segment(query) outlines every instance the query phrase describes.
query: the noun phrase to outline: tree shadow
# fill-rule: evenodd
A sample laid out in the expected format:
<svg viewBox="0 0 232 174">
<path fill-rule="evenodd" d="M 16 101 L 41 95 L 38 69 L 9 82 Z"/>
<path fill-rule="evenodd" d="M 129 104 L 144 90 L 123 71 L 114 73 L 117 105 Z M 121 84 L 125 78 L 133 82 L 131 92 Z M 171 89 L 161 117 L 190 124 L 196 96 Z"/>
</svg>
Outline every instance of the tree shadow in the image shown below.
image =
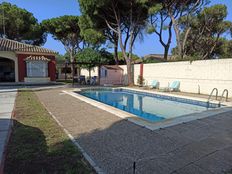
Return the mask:
<svg viewBox="0 0 232 174">
<path fill-rule="evenodd" d="M 7 146 L 6 157 L 5 155 L 4 172 L 6 174 L 37 174 L 52 173 L 59 174 L 68 173 L 72 174 L 77 173 L 93 173 L 86 163 L 82 156 L 76 147 L 72 143 L 67 137 L 67 140 L 49 145 L 47 145 L 46 137 L 42 131 L 38 128 L 29 126 L 21 123 L 16 120 L 13 120 L 13 125 L 11 136 Z"/>
<path fill-rule="evenodd" d="M 213 153 L 216 147 L 216 143 L 220 141 L 221 142 L 220 147 L 222 149 L 231 146 L 231 135 L 228 130 L 224 129 L 225 123 L 230 124 L 232 123 L 232 118 L 227 115 L 231 115 L 231 111 L 226 115 L 221 115 L 204 118 L 200 120 L 195 120 L 185 123 L 180 123 L 176 125 L 153 131 L 125 120 L 122 120 L 111 122 L 111 125 L 101 128 L 92 129 L 90 123 L 85 130 L 71 127 L 70 132 L 77 132 L 75 138 L 78 142 L 97 164 L 101 168 L 107 173 L 125 173 L 132 174 L 134 169 L 134 161 L 136 164 L 135 168 L 136 173 L 152 173 L 150 174 L 159 173 L 171 173 L 180 168 L 189 165 L 192 161 L 196 161 L 202 159 L 206 153 L 209 154 Z M 225 168 L 222 167 L 218 170 L 230 170 L 230 166 L 224 166 Z M 208 142 L 212 144 L 209 149 Z M 222 121 L 221 117 L 228 121 Z M 81 127 L 81 125 L 76 125 L 76 127 Z M 211 167 L 206 165 L 206 169 Z M 208 152 L 201 151 L 205 149 Z M 216 165 L 218 161 L 214 160 Z M 99 119 L 103 118 L 98 115 Z M 99 123 L 100 121 L 92 120 Z M 228 162 L 225 158 L 224 162 Z M 103 124 L 106 121 L 102 120 Z"/>
</svg>

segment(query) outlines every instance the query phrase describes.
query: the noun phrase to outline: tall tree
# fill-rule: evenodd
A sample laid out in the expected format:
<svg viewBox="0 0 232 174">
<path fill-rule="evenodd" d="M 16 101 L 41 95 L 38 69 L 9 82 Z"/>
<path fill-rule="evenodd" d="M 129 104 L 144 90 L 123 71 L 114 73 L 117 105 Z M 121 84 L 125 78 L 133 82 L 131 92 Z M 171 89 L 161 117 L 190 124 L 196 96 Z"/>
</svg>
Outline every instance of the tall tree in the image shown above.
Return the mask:
<svg viewBox="0 0 232 174">
<path fill-rule="evenodd" d="M 91 16 L 91 19 L 89 15 L 82 10 L 83 12 L 83 14 L 80 19 L 79 23 L 80 29 L 81 27 L 81 32 L 86 41 L 87 41 L 94 44 L 99 43 L 99 41 L 102 43 L 108 41 L 110 41 L 114 46 L 114 55 L 115 63 L 118 64 L 119 62 L 117 53 L 118 51 L 118 35 L 108 28 L 107 24 L 106 24 L 104 19 Z M 93 13 L 92 11 L 88 13 Z"/>
<path fill-rule="evenodd" d="M 220 38 L 214 51 L 213 54 L 216 58 L 232 58 L 232 40 L 229 40 L 224 38 Z"/>
<path fill-rule="evenodd" d="M 41 26 L 33 15 L 33 14 L 27 11 L 9 3 L 4 2 L 0 4 L 0 37 L 5 37 L 9 39 L 15 40 L 26 43 L 36 45 L 41 45 L 45 43 L 46 41 L 46 35 L 43 30 Z"/>
<path fill-rule="evenodd" d="M 167 10 L 164 5 L 165 4 L 154 2 L 156 3 L 150 6 L 149 12 L 148 27 L 147 32 L 150 34 L 155 33 L 158 37 L 160 42 L 164 49 L 164 60 L 167 60 L 168 58 L 168 54 L 169 52 L 172 39 L 172 28 L 173 24 L 171 19 L 168 17 Z M 166 40 L 164 39 L 164 35 L 168 37 L 167 38 Z"/>
<path fill-rule="evenodd" d="M 205 5 L 209 3 L 209 0 L 163 0 L 161 2 L 163 9 L 165 12 L 164 14 L 168 16 L 171 21 L 171 23 L 173 26 L 175 32 L 176 40 L 177 45 L 178 55 L 180 59 L 183 59 L 185 55 L 185 45 L 190 33 L 191 29 L 190 23 L 191 21 L 191 17 L 197 15 L 202 9 Z M 183 31 L 179 22 L 179 20 L 184 17 L 187 19 L 186 22 L 186 30 Z"/>
<path fill-rule="evenodd" d="M 186 20 L 189 20 L 185 18 L 185 17 L 180 20 L 180 24 L 182 27 L 184 32 L 187 30 L 190 25 L 191 29 L 189 32 L 189 36 L 187 41 L 186 42 L 186 46 L 185 50 L 187 55 L 200 57 L 202 59 L 208 59 L 217 56 L 217 51 L 220 44 L 227 44 L 225 43 L 227 42 L 220 38 L 227 33 L 231 33 L 232 26 L 232 22 L 228 21 L 225 20 L 225 19 L 227 15 L 227 7 L 224 5 L 216 5 L 206 8 L 200 13 L 195 17 L 191 17 L 191 21 L 186 24 Z"/>
<path fill-rule="evenodd" d="M 91 20 L 98 19 L 102 19 L 105 23 L 108 28 L 109 29 L 118 36 L 119 42 L 120 47 L 123 54 L 123 56 L 126 61 L 127 66 L 128 84 L 133 86 L 134 82 L 132 66 L 132 57 L 133 48 L 135 40 L 140 32 L 144 27 L 146 20 L 148 16 L 148 9 L 145 2 L 142 0 L 126 0 L 128 1 L 121 0 L 79 0 L 80 5 L 82 13 L 89 16 Z M 126 54 L 128 48 L 129 54 Z"/>
<path fill-rule="evenodd" d="M 79 19 L 79 17 L 77 16 L 70 16 L 67 15 L 63 16 L 46 20 L 42 21 L 42 24 L 45 29 L 48 33 L 52 34 L 53 38 L 59 41 L 63 44 L 66 51 L 69 55 L 70 59 L 70 62 L 72 63 L 72 76 L 73 78 L 75 74 L 74 67 L 75 65 L 73 64 L 74 62 L 76 53 L 80 50 L 81 50 L 81 44 L 83 40 L 83 39 L 80 34 L 80 29 L 78 25 Z"/>
<path fill-rule="evenodd" d="M 78 61 L 76 62 L 81 63 L 81 68 L 87 69 L 89 72 L 89 78 L 91 78 L 91 71 L 94 67 L 98 67 L 98 82 L 100 79 L 100 67 L 101 65 L 105 65 L 114 64 L 114 59 L 112 54 L 108 52 L 103 49 L 99 50 L 95 50 L 95 49 L 88 47 L 90 48 L 86 48 L 81 51 L 77 53 L 76 57 Z"/>
</svg>

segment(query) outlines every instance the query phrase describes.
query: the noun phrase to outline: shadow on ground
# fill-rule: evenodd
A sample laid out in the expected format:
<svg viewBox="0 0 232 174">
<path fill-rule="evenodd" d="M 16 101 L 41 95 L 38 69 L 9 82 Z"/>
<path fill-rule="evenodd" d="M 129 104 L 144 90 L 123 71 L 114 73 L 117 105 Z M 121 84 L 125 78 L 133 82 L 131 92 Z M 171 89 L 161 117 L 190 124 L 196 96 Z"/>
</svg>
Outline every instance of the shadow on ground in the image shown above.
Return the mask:
<svg viewBox="0 0 232 174">
<path fill-rule="evenodd" d="M 181 174 L 189 174 L 193 173 L 202 174 L 209 174 L 211 173 L 224 174 L 232 168 L 232 131 L 230 130 L 232 122 L 230 112 L 227 115 L 215 117 L 211 117 L 182 124 L 156 131 L 152 131 L 133 124 L 125 120 L 123 120 L 113 123 L 111 126 L 104 129 L 97 129 L 93 131 L 79 134 L 75 136 L 76 139 L 87 152 L 106 173 L 125 173 L 132 174 L 134 171 L 134 162 L 136 163 L 135 170 L 136 174 L 142 173 L 151 174 L 166 174 L 170 173 Z"/>
<path fill-rule="evenodd" d="M 83 159 L 82 155 L 78 152 L 76 147 L 72 143 L 70 140 L 65 141 L 54 144 L 48 146 L 46 142 L 46 138 L 42 131 L 38 128 L 25 125 L 13 119 L 13 127 L 11 136 L 7 148 L 4 170 L 4 174 L 37 174 L 54 173 L 59 174 L 68 173 L 72 174 L 79 173 L 83 174 L 88 173 L 94 173 L 87 169 L 85 171 L 85 166 L 83 166 L 83 161 L 78 159 Z"/>
</svg>

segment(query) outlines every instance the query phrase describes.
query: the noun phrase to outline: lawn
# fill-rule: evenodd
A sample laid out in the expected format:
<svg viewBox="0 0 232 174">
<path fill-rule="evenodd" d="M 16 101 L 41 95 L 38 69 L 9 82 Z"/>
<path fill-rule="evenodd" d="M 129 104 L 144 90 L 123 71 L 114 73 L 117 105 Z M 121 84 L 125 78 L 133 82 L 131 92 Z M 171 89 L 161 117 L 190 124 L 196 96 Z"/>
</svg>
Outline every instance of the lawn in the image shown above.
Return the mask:
<svg viewBox="0 0 232 174">
<path fill-rule="evenodd" d="M 78 150 L 69 139 L 63 131 L 48 113 L 43 106 L 39 101 L 37 97 L 34 92 L 28 91 L 23 91 L 23 90 L 19 92 L 16 101 L 16 108 L 13 128 L 12 133 L 7 150 L 7 153 L 5 165 L 5 173 L 12 174 L 20 173 L 29 174 L 36 174 L 57 173 L 55 174 L 64 173 L 72 174 L 81 173 L 79 174 L 95 173 L 86 161 Z"/>
</svg>

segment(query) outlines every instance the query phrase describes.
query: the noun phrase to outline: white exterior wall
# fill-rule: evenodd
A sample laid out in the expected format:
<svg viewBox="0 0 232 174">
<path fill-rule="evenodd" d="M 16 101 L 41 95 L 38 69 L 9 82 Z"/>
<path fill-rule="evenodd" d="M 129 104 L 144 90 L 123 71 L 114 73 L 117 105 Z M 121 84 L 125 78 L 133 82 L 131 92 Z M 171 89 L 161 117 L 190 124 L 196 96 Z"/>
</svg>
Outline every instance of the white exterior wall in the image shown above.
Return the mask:
<svg viewBox="0 0 232 174">
<path fill-rule="evenodd" d="M 91 76 L 93 77 L 94 76 L 98 76 L 98 69 L 96 66 L 91 72 Z M 89 76 L 89 71 L 86 69 L 81 69 L 81 75 L 83 75 L 87 77 Z"/>
<path fill-rule="evenodd" d="M 199 92 L 203 94 L 209 94 L 214 87 L 218 88 L 220 96 L 224 89 L 229 89 L 229 96 L 232 97 L 232 59 L 218 59 L 216 60 L 209 60 L 193 61 L 192 63 L 188 61 L 182 62 L 159 63 L 149 64 L 144 64 L 144 71 L 143 73 L 146 85 L 150 85 L 153 80 L 158 80 L 161 87 L 167 87 L 169 83 L 170 83 L 176 80 L 180 81 L 180 90 L 184 92 L 198 93 Z M 135 65 L 134 70 L 134 79 L 136 85 L 137 83 L 137 79 L 140 72 L 140 65 Z M 126 73 L 126 66 L 120 66 L 124 69 L 124 73 Z"/>
<path fill-rule="evenodd" d="M 160 87 L 167 87 L 169 83 L 170 83 L 176 80 L 180 81 L 180 90 L 184 92 L 196 93 L 200 92 L 202 94 L 210 94 L 213 88 L 218 88 L 220 96 L 224 89 L 229 89 L 229 96 L 232 97 L 232 59 L 217 59 L 215 60 L 202 60 L 190 62 L 191 61 L 178 62 L 158 63 L 148 64 L 144 64 L 144 71 L 143 73 L 146 85 L 150 85 L 153 80 L 158 80 L 160 83 Z M 134 81 L 137 85 L 137 80 L 140 73 L 140 65 L 134 65 Z M 122 65 L 121 68 L 124 69 L 123 80 L 123 84 L 127 84 L 127 72 L 126 65 Z M 82 70 L 81 74 L 88 76 L 88 71 Z M 97 76 L 97 68 L 92 74 Z"/>
</svg>

